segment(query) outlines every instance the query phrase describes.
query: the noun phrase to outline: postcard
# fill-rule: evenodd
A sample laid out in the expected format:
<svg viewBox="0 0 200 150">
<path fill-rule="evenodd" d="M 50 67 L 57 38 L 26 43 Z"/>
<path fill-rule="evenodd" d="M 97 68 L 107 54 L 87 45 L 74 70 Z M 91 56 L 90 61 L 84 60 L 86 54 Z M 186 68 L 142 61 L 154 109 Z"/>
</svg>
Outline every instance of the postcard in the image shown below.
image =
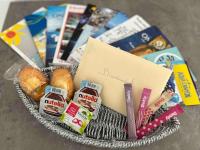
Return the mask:
<svg viewBox="0 0 200 150">
<path fill-rule="evenodd" d="M 75 85 L 76 89 L 79 89 L 80 83 L 83 80 L 88 80 L 92 82 L 96 81 L 95 82 L 103 86 L 103 90 L 101 94 L 102 102 L 104 105 L 126 116 L 126 106 L 124 90 L 124 83 L 131 83 L 133 87 L 133 97 L 135 105 L 135 110 L 139 110 L 138 109 L 143 88 L 148 88 L 152 90 L 148 105 L 149 105 L 157 101 L 165 87 L 167 82 L 171 76 L 172 70 L 168 69 L 153 63 L 140 57 L 136 56 L 109 45 L 93 38 L 89 38 L 86 47 L 85 51 L 74 78 Z"/>
</svg>

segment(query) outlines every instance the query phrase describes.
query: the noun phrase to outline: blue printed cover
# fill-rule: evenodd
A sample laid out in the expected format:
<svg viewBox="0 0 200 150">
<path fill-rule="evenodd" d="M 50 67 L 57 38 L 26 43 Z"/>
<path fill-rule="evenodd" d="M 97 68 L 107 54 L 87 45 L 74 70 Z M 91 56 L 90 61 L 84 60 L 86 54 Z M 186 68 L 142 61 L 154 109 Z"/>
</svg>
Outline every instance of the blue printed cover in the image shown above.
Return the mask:
<svg viewBox="0 0 200 150">
<path fill-rule="evenodd" d="M 44 65 L 45 63 L 46 47 L 46 26 L 47 28 L 46 19 L 47 10 L 44 8 L 42 8 L 38 11 L 37 11 L 33 14 L 26 16 L 25 19 L 28 27 L 31 34 L 36 47 L 39 53 L 40 57 L 43 61 Z"/>
<path fill-rule="evenodd" d="M 46 29 L 46 15 L 47 11 L 45 9 L 44 11 L 40 11 L 36 13 L 26 16 L 25 19 L 29 28 L 30 31 L 33 37 L 40 33 L 45 29 Z"/>
<path fill-rule="evenodd" d="M 121 49 L 125 51 L 129 51 L 133 50 L 139 46 L 148 47 L 148 49 L 155 49 L 155 51 L 164 49 L 172 47 L 172 44 L 166 37 L 156 26 L 152 26 L 140 32 L 134 34 L 130 36 L 120 40 L 110 44 L 115 47 L 119 47 Z"/>
<path fill-rule="evenodd" d="M 48 67 L 49 63 L 52 63 L 56 47 L 58 38 L 60 33 L 61 26 L 62 26 L 65 13 L 65 12 L 67 8 L 64 6 L 50 6 L 48 7 L 47 20 L 47 43 L 46 60 L 46 64 Z"/>
</svg>

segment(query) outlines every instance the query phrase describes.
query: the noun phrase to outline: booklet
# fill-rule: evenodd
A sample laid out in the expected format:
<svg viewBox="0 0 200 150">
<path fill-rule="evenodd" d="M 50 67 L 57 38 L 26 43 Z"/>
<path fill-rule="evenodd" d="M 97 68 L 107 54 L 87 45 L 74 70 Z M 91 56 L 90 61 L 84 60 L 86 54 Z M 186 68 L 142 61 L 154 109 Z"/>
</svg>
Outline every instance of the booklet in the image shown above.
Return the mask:
<svg viewBox="0 0 200 150">
<path fill-rule="evenodd" d="M 58 43 L 58 38 L 60 34 L 60 31 L 62 26 L 65 13 L 66 9 L 68 9 L 67 7 L 63 6 L 48 6 L 47 11 L 47 30 L 46 34 L 47 38 L 46 53 L 46 66 L 48 66 L 53 62 L 54 54 L 56 49 L 57 41 Z"/>
<path fill-rule="evenodd" d="M 57 44 L 55 53 L 54 55 L 53 64 L 63 64 L 66 62 L 59 58 L 62 56 L 62 55 L 71 37 L 79 22 L 80 18 L 84 11 L 86 7 L 87 6 L 81 5 L 68 4 L 67 7 L 68 7 L 65 13 L 64 20 L 61 29 Z"/>
<path fill-rule="evenodd" d="M 66 60 L 73 48 L 80 36 L 83 30 L 84 25 L 86 25 L 88 23 L 89 19 L 94 11 L 96 10 L 96 6 L 91 4 L 88 4 L 85 10 L 80 19 L 78 24 L 71 37 L 66 47 L 65 48 L 63 53 L 61 57 L 62 60 Z"/>
<path fill-rule="evenodd" d="M 45 63 L 46 47 L 46 18 L 47 10 L 45 8 L 41 8 L 40 10 L 33 14 L 26 16 L 25 19 L 30 32 L 32 36 L 34 42 L 38 50 L 40 56 L 43 62 L 44 63 Z"/>
<path fill-rule="evenodd" d="M 125 51 L 129 51 L 134 54 L 138 56 L 140 56 L 157 51 L 172 47 L 173 46 L 172 44 L 167 38 L 160 30 L 160 29 L 155 26 L 152 26 L 144 30 L 134 34 L 128 37 L 122 39 L 113 43 L 111 43 L 112 46 L 117 47 Z"/>
</svg>

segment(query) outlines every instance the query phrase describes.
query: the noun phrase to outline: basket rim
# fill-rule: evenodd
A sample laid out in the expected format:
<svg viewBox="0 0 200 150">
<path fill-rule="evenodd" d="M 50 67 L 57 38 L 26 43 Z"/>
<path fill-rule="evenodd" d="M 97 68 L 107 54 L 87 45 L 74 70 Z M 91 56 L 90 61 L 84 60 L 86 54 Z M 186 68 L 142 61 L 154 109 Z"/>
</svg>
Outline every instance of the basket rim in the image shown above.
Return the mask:
<svg viewBox="0 0 200 150">
<path fill-rule="evenodd" d="M 180 123 L 177 117 L 173 117 L 173 126 L 168 127 L 158 135 L 154 135 L 150 137 L 146 137 L 146 138 L 134 141 L 126 140 L 128 141 L 110 140 L 101 140 L 88 137 L 74 133 L 55 124 L 53 122 L 46 119 L 37 111 L 32 103 L 30 103 L 30 99 L 28 98 L 27 97 L 20 87 L 18 81 L 16 80 L 15 79 L 14 83 L 18 94 L 25 106 L 34 117 L 42 124 L 47 128 L 52 131 L 56 133 L 69 140 L 82 144 L 104 148 L 126 148 L 143 146 L 149 144 L 154 143 L 152 142 L 158 141 L 172 134 L 177 131 L 180 127 Z M 47 68 L 43 68 L 42 71 L 50 70 L 56 67 L 49 67 Z"/>
</svg>

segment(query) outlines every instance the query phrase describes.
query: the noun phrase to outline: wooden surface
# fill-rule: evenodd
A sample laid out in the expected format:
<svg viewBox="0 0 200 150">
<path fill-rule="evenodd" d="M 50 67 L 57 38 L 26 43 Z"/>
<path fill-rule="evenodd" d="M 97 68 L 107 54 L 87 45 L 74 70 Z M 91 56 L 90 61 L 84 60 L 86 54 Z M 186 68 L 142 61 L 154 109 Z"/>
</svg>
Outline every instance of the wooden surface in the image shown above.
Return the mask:
<svg viewBox="0 0 200 150">
<path fill-rule="evenodd" d="M 158 26 L 174 44 L 178 46 L 183 56 L 187 59 L 192 70 L 199 80 L 200 72 L 200 27 L 200 0 L 168 0 L 170 1 L 162 0 L 115 0 L 70 0 L 65 2 L 83 4 L 91 3 L 95 4 L 99 7 L 106 7 L 120 10 L 125 12 L 130 16 L 138 14 L 144 17 L 150 24 Z M 98 148 L 83 145 L 69 141 L 50 131 L 44 127 L 33 118 L 25 108 L 15 91 L 13 82 L 4 80 L 2 76 L 5 71 L 15 62 L 20 59 L 15 52 L 10 49 L 7 45 L 0 41 L 0 121 L 0 149 L 3 150 L 59 150 L 68 149 L 66 150 L 79 149 L 83 150 L 87 149 L 94 150 Z M 140 150 L 200 150 L 200 107 L 189 107 L 185 108 L 185 113 L 180 117 L 181 123 L 181 129 L 174 134 L 162 140 L 148 146 L 141 147 L 135 149 Z M 12 25 L 23 18 L 25 15 L 29 14 L 40 7 L 44 6 L 57 4 L 61 4 L 65 1 L 45 1 L 41 2 L 16 2 L 11 4 L 5 23 L 4 29 Z"/>
</svg>

